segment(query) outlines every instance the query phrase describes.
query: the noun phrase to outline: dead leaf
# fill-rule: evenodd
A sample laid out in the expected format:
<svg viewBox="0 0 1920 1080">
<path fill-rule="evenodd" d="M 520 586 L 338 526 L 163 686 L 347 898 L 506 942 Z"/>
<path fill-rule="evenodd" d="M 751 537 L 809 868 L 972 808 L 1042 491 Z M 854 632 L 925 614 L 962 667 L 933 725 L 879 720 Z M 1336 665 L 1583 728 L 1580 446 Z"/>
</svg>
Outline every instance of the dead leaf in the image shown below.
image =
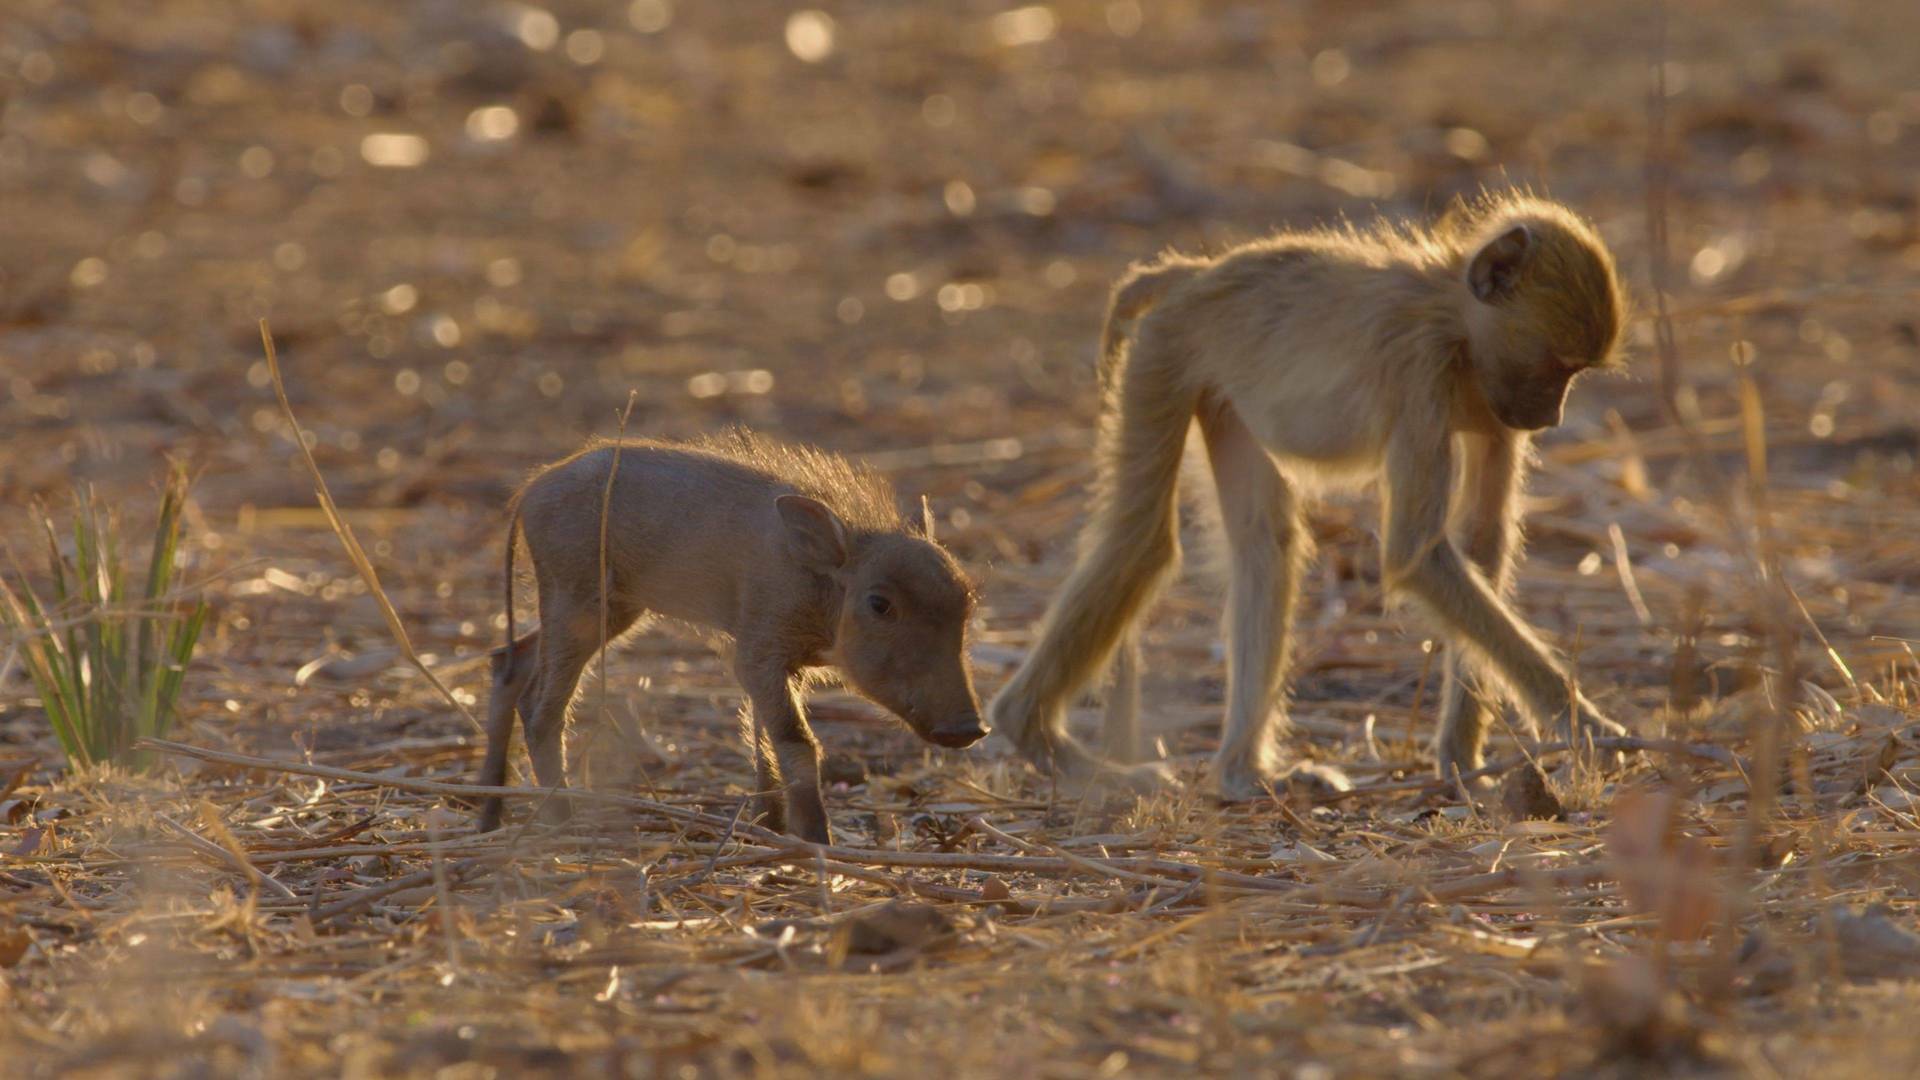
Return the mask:
<svg viewBox="0 0 1920 1080">
<path fill-rule="evenodd" d="M 399 653 L 391 647 L 377 647 L 356 654 L 333 653 L 316 658 L 303 665 L 295 673 L 294 682 L 297 687 L 303 687 L 316 677 L 339 681 L 356 681 L 380 673 L 399 663 Z"/>
<path fill-rule="evenodd" d="M 1608 854 L 1623 891 L 1634 910 L 1657 916 L 1670 939 L 1691 940 L 1701 937 L 1722 913 L 1724 901 L 1715 874 L 1717 859 L 1705 843 L 1679 829 L 1683 802 L 1670 791 L 1627 791 L 1615 799 L 1612 810 L 1613 820 L 1607 831 Z"/>
<path fill-rule="evenodd" d="M 1301 762 L 1289 770 L 1283 777 L 1283 785 L 1291 801 L 1309 803 L 1326 801 L 1352 790 L 1354 785 L 1344 772 L 1336 767 L 1325 763 Z"/>
<path fill-rule="evenodd" d="M 1436 929 L 1465 947 L 1482 954 L 1518 959 L 1529 959 L 1538 947 L 1541 939 L 1537 936 L 1498 934 L 1477 928 L 1440 924 Z"/>
<path fill-rule="evenodd" d="M 1889 772 L 1897 762 L 1901 748 L 1898 733 L 1888 732 L 1859 757 L 1860 766 L 1855 783 L 1848 794 L 1862 794 L 1891 778 Z"/>
<path fill-rule="evenodd" d="M 1583 1000 L 1602 1036 L 1605 1050 L 1611 1055 L 1644 1059 L 1667 1059 L 1696 1052 L 1700 1033 L 1687 1017 L 1682 1000 L 1663 981 L 1653 962 L 1646 956 L 1628 955 L 1585 967 L 1581 984 Z"/>
<path fill-rule="evenodd" d="M 1339 861 L 1337 857 L 1320 850 L 1302 841 L 1276 843 L 1269 851 L 1268 859 L 1278 862 L 1319 863 L 1335 862 Z"/>
<path fill-rule="evenodd" d="M 30 934 L 25 927 L 18 926 L 0 927 L 0 968 L 9 968 L 15 966 L 23 959 L 33 942 Z"/>
<path fill-rule="evenodd" d="M 11 795 L 24 781 L 38 762 L 31 759 L 29 760 L 0 765 L 0 775 L 4 775 L 4 779 L 0 779 L 0 799 L 4 799 Z"/>
</svg>

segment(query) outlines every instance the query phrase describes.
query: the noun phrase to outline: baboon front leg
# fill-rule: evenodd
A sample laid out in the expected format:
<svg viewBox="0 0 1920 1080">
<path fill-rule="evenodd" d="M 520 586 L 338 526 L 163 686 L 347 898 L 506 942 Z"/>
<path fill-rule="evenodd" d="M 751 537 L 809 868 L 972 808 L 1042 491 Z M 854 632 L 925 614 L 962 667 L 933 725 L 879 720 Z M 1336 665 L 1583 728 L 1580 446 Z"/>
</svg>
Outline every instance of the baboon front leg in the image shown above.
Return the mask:
<svg viewBox="0 0 1920 1080">
<path fill-rule="evenodd" d="M 1156 592 L 1178 557 L 1175 494 L 1180 459 L 1198 395 L 1184 384 L 1180 352 L 1168 344 L 1150 316 L 1122 372 L 1116 409 L 1107 419 L 1099 451 L 1099 492 L 1078 563 L 1044 619 L 1034 649 L 989 707 L 993 725 L 1039 768 L 1073 776 L 1105 775 L 1147 787 L 1164 772 L 1157 765 L 1119 771 L 1106 766 L 1066 734 L 1065 703 L 1107 665 L 1117 644 Z"/>
<path fill-rule="evenodd" d="M 1271 457 L 1228 402 L 1204 407 L 1199 415 L 1219 498 L 1232 564 L 1227 616 L 1228 658 L 1228 705 L 1221 746 L 1215 758 L 1214 775 L 1219 794 L 1229 800 L 1256 798 L 1267 790 L 1278 768 L 1275 744 L 1277 696 L 1284 690 L 1300 571 L 1308 548 L 1295 497 Z"/>
<path fill-rule="evenodd" d="M 785 664 L 745 658 L 736 663 L 736 674 L 748 695 L 758 734 L 770 746 L 774 762 L 761 762 L 756 770 L 761 782 L 770 781 L 785 788 L 784 826 L 789 833 L 814 843 L 831 844 L 831 833 L 820 785 L 821 747 L 806 722 L 792 671 Z M 770 764 L 774 775 L 765 776 Z"/>
<path fill-rule="evenodd" d="M 535 677 L 538 660 L 539 632 L 535 630 L 490 656 L 492 679 L 486 728 L 487 747 L 478 782 L 485 786 L 503 786 L 506 780 L 513 725 L 518 702 Z M 502 813 L 502 799 L 498 795 L 484 798 L 476 827 L 483 833 L 498 828 Z"/>
<path fill-rule="evenodd" d="M 1104 708 L 1102 751 L 1110 760 L 1123 764 L 1136 763 L 1145 757 L 1139 714 L 1141 701 L 1140 687 L 1143 661 L 1140 628 L 1136 624 L 1125 632 L 1114 656 L 1110 673 L 1110 683 Z"/>
<path fill-rule="evenodd" d="M 1524 477 L 1527 444 L 1523 435 L 1465 436 L 1461 441 L 1460 475 L 1455 497 L 1458 501 L 1457 536 L 1462 553 L 1478 570 L 1500 600 L 1511 602 L 1513 570 L 1520 548 L 1519 496 Z M 1435 744 L 1436 766 L 1441 777 L 1477 769 L 1482 763 L 1485 734 L 1498 703 L 1491 701 L 1468 665 L 1457 643 L 1449 643 Z"/>
<path fill-rule="evenodd" d="M 1383 567 L 1388 586 L 1416 596 L 1453 637 L 1473 647 L 1474 656 L 1511 688 L 1529 718 L 1606 733 L 1625 732 L 1570 686 L 1565 669 L 1525 622 L 1518 617 L 1468 564 L 1446 534 L 1452 447 L 1438 419 L 1415 423 L 1404 417 L 1388 451 Z"/>
</svg>

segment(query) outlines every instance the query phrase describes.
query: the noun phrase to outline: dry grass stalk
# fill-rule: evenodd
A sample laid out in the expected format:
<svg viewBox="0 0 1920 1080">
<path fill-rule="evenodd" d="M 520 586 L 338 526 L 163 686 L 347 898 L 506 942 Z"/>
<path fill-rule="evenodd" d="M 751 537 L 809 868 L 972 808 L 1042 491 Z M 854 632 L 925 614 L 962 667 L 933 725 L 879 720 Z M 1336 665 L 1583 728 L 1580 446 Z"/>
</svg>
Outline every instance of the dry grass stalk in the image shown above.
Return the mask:
<svg viewBox="0 0 1920 1080">
<path fill-rule="evenodd" d="M 479 721 L 422 659 L 389 597 L 381 585 L 378 574 L 350 526 L 339 512 L 303 430 L 293 412 L 281 374 L 271 332 L 266 319 L 260 319 L 259 330 L 272 386 L 291 435 L 314 482 L 316 498 L 329 526 L 339 540 L 358 574 L 379 607 L 393 639 L 407 660 L 445 700 L 463 716 L 474 731 L 482 731 Z"/>
</svg>

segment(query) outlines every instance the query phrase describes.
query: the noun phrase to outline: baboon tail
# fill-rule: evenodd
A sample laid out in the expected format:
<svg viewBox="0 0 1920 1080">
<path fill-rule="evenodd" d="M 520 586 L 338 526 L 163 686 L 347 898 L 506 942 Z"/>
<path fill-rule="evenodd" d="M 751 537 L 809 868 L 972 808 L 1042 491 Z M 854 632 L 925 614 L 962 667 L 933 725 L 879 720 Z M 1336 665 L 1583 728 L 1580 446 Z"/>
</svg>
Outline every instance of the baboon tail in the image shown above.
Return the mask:
<svg viewBox="0 0 1920 1080">
<path fill-rule="evenodd" d="M 1100 384 L 1104 390 L 1112 388 L 1127 338 L 1126 327 L 1155 304 L 1173 287 L 1193 278 L 1207 266 L 1206 261 L 1169 252 L 1150 262 L 1137 262 L 1130 265 L 1113 288 L 1103 333 L 1099 364 Z"/>
</svg>

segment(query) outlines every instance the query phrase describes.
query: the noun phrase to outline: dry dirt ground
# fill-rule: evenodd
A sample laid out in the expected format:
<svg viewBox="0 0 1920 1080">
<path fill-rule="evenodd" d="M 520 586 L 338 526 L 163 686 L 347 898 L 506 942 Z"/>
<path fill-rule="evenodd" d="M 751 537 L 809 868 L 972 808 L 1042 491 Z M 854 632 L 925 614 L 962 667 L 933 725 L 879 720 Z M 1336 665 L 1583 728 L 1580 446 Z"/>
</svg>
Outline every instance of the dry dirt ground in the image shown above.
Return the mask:
<svg viewBox="0 0 1920 1080">
<path fill-rule="evenodd" d="M 498 627 L 502 502 L 524 470 L 612 428 L 631 390 L 633 432 L 680 437 L 738 422 L 866 457 L 931 506 L 984 592 L 976 661 L 984 690 L 1004 679 L 1069 555 L 1087 481 L 1093 347 L 1107 283 L 1132 258 L 1346 216 L 1422 213 L 1482 184 L 1531 183 L 1591 214 L 1652 309 L 1647 189 L 1654 6 L 1553 1 L 830 3 L 817 14 L 763 1 L 9 0 L 0 23 L 0 533 L 32 570 L 36 498 L 60 512 L 78 479 L 141 521 L 168 454 L 197 472 L 186 572 L 216 603 L 174 736 L 197 747 L 361 774 L 327 777 L 171 754 L 152 775 L 66 775 L 25 676 L 0 672 L 0 747 L 27 770 L 0 809 L 0 1059 L 14 1075 L 1121 1074 L 1914 1073 L 1919 742 L 1914 731 L 1917 336 L 1920 6 L 1877 2 L 1676 2 L 1666 68 L 1673 310 L 1691 437 L 1663 406 L 1652 322 L 1638 322 L 1632 375 L 1579 388 L 1566 426 L 1543 439 L 1522 607 L 1576 656 L 1584 683 L 1641 735 L 1679 741 L 1620 770 L 1548 756 L 1565 820 L 1527 824 L 1424 785 L 1433 694 L 1421 620 L 1382 609 L 1368 503 L 1336 502 L 1314 518 L 1322 553 L 1307 585 L 1290 754 L 1343 764 L 1363 792 L 1219 807 L 1198 782 L 1221 702 L 1217 585 L 1193 573 L 1160 606 L 1150 632 L 1150 721 L 1189 785 L 1140 801 L 1068 798 L 992 746 L 936 752 L 843 694 L 821 694 L 816 724 L 840 779 L 828 798 L 845 851 L 803 855 L 731 822 L 752 777 L 734 737 L 735 689 L 698 640 L 654 633 L 618 654 L 581 705 L 586 784 L 648 801 L 600 807 L 566 831 L 467 836 L 465 805 L 406 783 L 471 780 L 479 753 L 471 725 L 408 666 L 322 515 L 270 391 L 254 323 L 271 318 L 299 421 L 418 650 L 477 709 Z"/>
</svg>

